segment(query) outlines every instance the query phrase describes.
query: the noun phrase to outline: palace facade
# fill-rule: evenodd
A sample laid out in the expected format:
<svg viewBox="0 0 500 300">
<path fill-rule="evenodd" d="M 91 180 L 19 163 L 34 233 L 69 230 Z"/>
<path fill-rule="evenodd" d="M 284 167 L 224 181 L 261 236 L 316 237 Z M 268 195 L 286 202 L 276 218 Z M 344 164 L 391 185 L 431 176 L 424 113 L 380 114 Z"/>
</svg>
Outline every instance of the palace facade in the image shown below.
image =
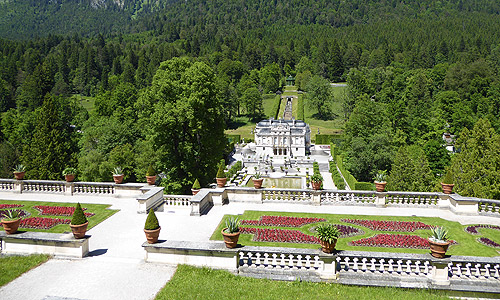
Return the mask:
<svg viewBox="0 0 500 300">
<path fill-rule="evenodd" d="M 311 131 L 309 125 L 300 120 L 282 120 L 284 119 L 275 120 L 273 118 L 260 121 L 256 126 L 255 133 L 256 153 L 260 156 L 279 156 L 298 157 L 305 156 L 309 153 L 309 149 L 311 145 Z"/>
</svg>

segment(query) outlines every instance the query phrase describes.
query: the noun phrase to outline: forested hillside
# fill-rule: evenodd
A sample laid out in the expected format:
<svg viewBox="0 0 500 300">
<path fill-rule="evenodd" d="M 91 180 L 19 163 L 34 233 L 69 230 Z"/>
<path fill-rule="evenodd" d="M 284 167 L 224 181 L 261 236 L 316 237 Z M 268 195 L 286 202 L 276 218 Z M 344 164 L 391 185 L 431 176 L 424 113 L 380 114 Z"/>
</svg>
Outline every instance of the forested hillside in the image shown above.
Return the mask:
<svg viewBox="0 0 500 300">
<path fill-rule="evenodd" d="M 412 156 L 427 166 L 425 172 L 415 167 L 400 172 L 414 176 L 409 182 L 423 182 L 417 189 L 430 190 L 449 166 L 453 166 L 459 182 L 474 180 L 475 175 L 465 174 L 442 146 L 441 134 L 446 131 L 457 136 L 458 142 L 467 144 L 461 133 L 466 127 L 471 137 L 476 123 L 491 134 L 490 152 L 498 143 L 500 95 L 499 69 L 500 65 L 500 3 L 491 0 L 407 1 L 249 1 L 98 1 L 94 0 L 20 1 L 0 1 L 0 47 L 1 177 L 9 177 L 13 165 L 22 162 L 34 171 L 45 167 L 36 150 L 54 147 L 50 172 L 28 172 L 27 177 L 38 178 L 40 174 L 56 180 L 65 166 L 78 166 L 80 180 L 111 180 L 111 171 L 117 164 L 125 168 L 127 180 L 143 180 L 143 175 L 150 164 L 167 177 L 169 192 L 185 192 L 197 176 L 204 186 L 213 178 L 217 162 L 228 149 L 219 144 L 209 153 L 202 153 L 207 141 L 201 138 L 219 139 L 224 128 L 234 126 L 245 116 L 251 123 L 263 115 L 262 95 L 281 89 L 285 75 L 296 75 L 298 88 L 307 92 L 320 76 L 330 81 L 348 81 L 349 93 L 339 105 L 343 110 L 320 118 L 341 119 L 345 124 L 345 134 L 341 148 L 345 155 L 347 168 L 360 180 L 367 181 L 379 170 L 402 170 L 397 164 Z M 460 182 L 457 189 L 471 195 L 500 198 L 499 179 L 491 176 L 471 193 Z M 162 144 L 173 139 L 159 133 L 164 126 L 185 133 L 171 149 Z M 57 146 L 50 144 L 46 137 L 59 131 L 64 137 Z M 197 116 L 207 123 L 194 124 L 191 118 L 200 107 L 206 107 L 205 113 Z M 484 172 L 498 175 L 500 162 L 497 154 L 492 169 Z M 182 109 L 174 112 L 173 103 L 183 103 L 182 99 L 190 99 Z M 179 99 L 159 88 L 170 87 L 170 93 L 181 93 L 186 97 Z M 408 185 L 400 185 L 390 181 L 388 188 L 409 189 Z M 216 129 L 212 133 L 199 130 L 208 124 Z M 201 165 L 186 163 L 199 157 Z M 161 115 L 174 115 L 172 119 L 162 119 Z M 54 127 L 43 126 L 50 120 Z M 179 151 L 191 154 L 179 157 Z M 400 176 L 393 171 L 392 178 Z"/>
</svg>

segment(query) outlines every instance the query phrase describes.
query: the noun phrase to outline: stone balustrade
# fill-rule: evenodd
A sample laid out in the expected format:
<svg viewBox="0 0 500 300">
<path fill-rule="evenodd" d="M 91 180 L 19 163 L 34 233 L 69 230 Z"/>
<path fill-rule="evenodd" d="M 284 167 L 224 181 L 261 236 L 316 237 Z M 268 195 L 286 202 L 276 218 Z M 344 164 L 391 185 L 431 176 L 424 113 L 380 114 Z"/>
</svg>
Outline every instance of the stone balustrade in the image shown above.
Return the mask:
<svg viewBox="0 0 500 300">
<path fill-rule="evenodd" d="M 150 209 L 154 209 L 162 205 L 164 201 L 163 197 L 163 193 L 164 187 L 158 187 L 150 185 L 146 185 L 140 189 L 143 195 L 138 196 L 136 199 L 139 205 L 137 213 L 147 213 Z"/>
<path fill-rule="evenodd" d="M 165 207 L 174 208 L 190 208 L 191 206 L 191 200 L 192 196 L 190 195 L 164 195 L 163 197 L 164 201 L 164 205 Z"/>
</svg>

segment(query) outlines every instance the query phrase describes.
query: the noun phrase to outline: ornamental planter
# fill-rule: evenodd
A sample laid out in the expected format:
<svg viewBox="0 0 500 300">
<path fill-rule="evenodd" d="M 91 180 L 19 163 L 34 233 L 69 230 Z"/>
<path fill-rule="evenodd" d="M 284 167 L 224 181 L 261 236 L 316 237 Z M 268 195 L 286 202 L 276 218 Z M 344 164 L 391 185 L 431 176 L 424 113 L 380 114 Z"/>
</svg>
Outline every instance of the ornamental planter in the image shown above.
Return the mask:
<svg viewBox="0 0 500 300">
<path fill-rule="evenodd" d="M 15 179 L 18 180 L 22 180 L 24 178 L 25 174 L 25 172 L 14 172 Z"/>
<path fill-rule="evenodd" d="M 320 240 L 321 248 L 322 246 L 322 251 L 329 254 L 334 252 L 337 240 L 336 240 L 332 243 L 330 243 L 326 241 Z"/>
<path fill-rule="evenodd" d="M 227 178 L 216 178 L 217 183 L 217 187 L 221 188 L 225 186 L 227 181 Z"/>
<path fill-rule="evenodd" d="M 70 182 L 74 181 L 75 177 L 75 175 L 73 174 L 68 174 L 64 176 L 66 177 L 65 178 L 66 182 Z"/>
<path fill-rule="evenodd" d="M 228 228 L 226 227 L 221 232 L 224 238 L 224 242 L 225 242 L 227 248 L 234 248 L 237 246 L 240 233 L 241 232 L 231 233 L 227 233 L 224 231 Z"/>
<path fill-rule="evenodd" d="M 154 185 L 156 181 L 156 175 L 154 176 L 146 176 L 147 182 L 150 185 Z"/>
<path fill-rule="evenodd" d="M 191 189 L 192 193 L 193 196 L 197 194 L 200 190 L 201 189 Z"/>
<path fill-rule="evenodd" d="M 147 241 L 149 244 L 153 244 L 157 242 L 160 233 L 161 227 L 158 228 L 154 230 L 148 230 L 144 229 L 145 235 L 146 235 Z"/>
<path fill-rule="evenodd" d="M 449 184 L 441 183 L 443 191 L 443 193 L 448 194 L 452 194 L 452 189 L 453 191 L 454 184 Z"/>
<path fill-rule="evenodd" d="M 314 190 L 319 190 L 321 189 L 322 181 L 317 181 L 319 182 L 312 181 L 311 183 Z"/>
<path fill-rule="evenodd" d="M 428 239 L 432 256 L 436 258 L 445 258 L 446 252 L 451 242 L 449 241 L 443 243 L 441 242 L 436 242 L 430 239 Z"/>
<path fill-rule="evenodd" d="M 2 219 L 2 224 L 4 229 L 7 234 L 12 234 L 16 233 L 20 224 L 21 220 L 19 217 L 18 219 L 14 220 L 8 220 Z"/>
<path fill-rule="evenodd" d="M 117 184 L 121 184 L 123 182 L 124 176 L 123 174 L 119 175 L 113 175 L 113 179 L 116 185 Z"/>
<path fill-rule="evenodd" d="M 384 192 L 386 184 L 388 183 L 386 182 L 374 182 L 376 187 L 376 191 L 379 192 Z"/>
<path fill-rule="evenodd" d="M 259 179 L 253 179 L 254 188 L 256 189 L 260 189 L 262 187 L 263 181 L 265 179 L 261 178 Z"/>
<path fill-rule="evenodd" d="M 86 223 L 78 225 L 74 225 L 70 224 L 73 234 L 76 239 L 79 239 L 84 238 L 87 230 L 88 224 L 88 222 L 86 222 Z"/>
</svg>

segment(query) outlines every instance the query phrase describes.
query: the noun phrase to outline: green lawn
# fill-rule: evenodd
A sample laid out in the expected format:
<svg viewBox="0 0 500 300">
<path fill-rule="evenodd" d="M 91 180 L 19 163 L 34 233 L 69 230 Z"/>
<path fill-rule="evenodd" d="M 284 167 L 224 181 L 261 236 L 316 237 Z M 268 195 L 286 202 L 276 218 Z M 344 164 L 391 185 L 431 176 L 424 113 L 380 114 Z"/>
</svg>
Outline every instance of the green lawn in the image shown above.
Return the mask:
<svg viewBox="0 0 500 300">
<path fill-rule="evenodd" d="M 365 234 L 339 239 L 337 243 L 337 249 L 359 251 L 395 252 L 402 253 L 417 253 L 424 254 L 430 251 L 426 249 L 395 248 L 375 247 L 348 246 L 348 242 L 365 238 L 370 237 L 378 233 L 397 234 L 398 232 L 378 231 L 373 231 L 366 227 L 342 222 L 339 220 L 344 218 L 353 219 L 360 219 L 392 221 L 420 221 L 428 225 L 435 226 L 444 226 L 448 229 L 450 239 L 457 241 L 458 245 L 451 245 L 447 253 L 451 255 L 482 256 L 490 257 L 499 255 L 499 249 L 486 246 L 476 241 L 481 235 L 489 238 L 498 243 L 500 242 L 500 231 L 491 229 L 480 229 L 480 235 L 472 235 L 464 231 L 465 227 L 457 222 L 446 221 L 440 218 L 418 217 L 382 216 L 346 215 L 322 214 L 298 213 L 276 212 L 245 211 L 243 215 L 236 216 L 241 219 L 250 220 L 257 220 L 263 215 L 303 217 L 325 218 L 329 222 L 352 226 L 363 230 Z M 320 246 L 316 244 L 270 243 L 272 242 L 258 242 L 252 241 L 253 235 L 243 233 L 240 237 L 239 243 L 243 245 L 256 246 L 268 246 L 316 249 Z M 310 224 L 297 228 L 283 227 L 253 226 L 251 227 L 273 228 L 299 230 L 306 234 L 313 235 L 311 228 L 317 226 L 317 224 Z M 225 218 L 230 216 L 225 216 L 211 237 L 212 240 L 223 240 L 221 233 L 225 223 Z M 418 230 L 414 232 L 399 232 L 401 234 L 405 234 L 418 235 L 426 239 L 430 234 L 430 230 Z"/>
<path fill-rule="evenodd" d="M 17 208 L 27 211 L 31 214 L 29 217 L 43 217 L 48 218 L 71 219 L 71 216 L 59 216 L 41 215 L 39 211 L 32 206 L 39 206 L 37 205 L 46 206 L 56 206 L 75 207 L 74 203 L 43 202 L 33 201 L 22 201 L 4 200 L 0 200 L 0 204 L 20 204 L 25 206 Z M 86 208 L 85 212 L 95 213 L 96 214 L 87 218 L 89 222 L 88 229 L 92 228 L 118 211 L 118 210 L 109 209 L 110 205 L 81 203 L 82 208 Z M 68 224 L 59 224 L 47 230 L 42 229 L 20 228 L 19 231 L 29 231 L 50 232 L 55 233 L 72 232 Z"/>
<path fill-rule="evenodd" d="M 49 259 L 49 255 L 35 254 L 36 255 L 22 256 L 4 256 L 0 257 L 0 274 L 2 274 L 0 277 L 0 287 L 8 283 L 18 277 L 22 274 L 36 267 L 45 262 Z"/>
<path fill-rule="evenodd" d="M 449 299 L 444 292 L 418 289 L 387 288 L 351 286 L 329 283 L 318 283 L 293 281 L 293 282 L 274 281 L 266 279 L 259 279 L 237 276 L 225 271 L 179 265 L 174 276 L 156 296 L 156 299 L 210 299 L 214 298 L 222 300 L 245 299 L 268 299 L 272 300 L 279 299 L 360 299 L 420 299 L 424 300 L 433 299 Z"/>
<path fill-rule="evenodd" d="M 84 96 L 78 94 L 72 96 L 77 99 L 82 106 L 89 112 L 93 111 L 95 109 L 94 105 L 95 103 L 95 99 L 94 97 Z"/>
<path fill-rule="evenodd" d="M 274 117 L 274 113 L 273 108 L 276 101 L 279 101 L 280 97 L 279 95 L 273 94 L 264 94 L 263 97 L 263 103 L 264 113 L 268 119 L 269 118 Z"/>
</svg>

